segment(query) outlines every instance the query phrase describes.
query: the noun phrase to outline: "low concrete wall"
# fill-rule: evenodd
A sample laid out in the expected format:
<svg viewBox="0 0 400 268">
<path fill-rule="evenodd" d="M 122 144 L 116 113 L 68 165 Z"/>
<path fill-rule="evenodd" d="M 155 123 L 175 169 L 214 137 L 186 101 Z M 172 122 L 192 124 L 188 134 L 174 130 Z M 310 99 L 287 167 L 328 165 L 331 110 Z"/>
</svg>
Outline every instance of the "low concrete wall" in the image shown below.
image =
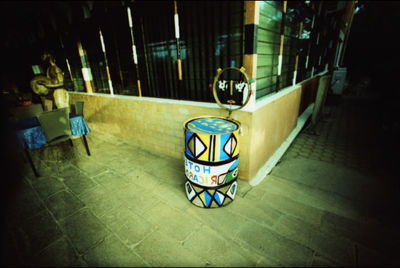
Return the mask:
<svg viewBox="0 0 400 268">
<path fill-rule="evenodd" d="M 70 103 L 72 104 L 77 100 L 85 100 L 84 115 L 91 129 L 110 134 L 144 147 L 149 150 L 153 150 L 177 158 L 182 159 L 182 169 L 183 171 L 184 138 L 183 122 L 193 117 L 208 115 L 221 116 L 226 117 L 228 113 L 220 108 L 215 104 L 184 101 L 152 98 L 145 97 L 123 96 L 103 94 L 91 94 L 70 92 Z M 244 180 L 248 178 L 249 140 L 249 126 L 251 114 L 246 112 L 239 111 L 234 113 L 232 117 L 242 123 L 243 135 L 240 140 L 240 161 L 239 172 Z"/>
<path fill-rule="evenodd" d="M 252 128 L 250 148 L 251 156 L 249 171 L 249 179 L 253 178 L 264 164 L 275 152 L 296 126 L 298 116 L 299 106 L 301 95 L 301 86 L 289 88 L 287 93 L 266 104 L 261 106 L 260 108 L 253 112 L 252 123 L 251 122 Z"/>
<path fill-rule="evenodd" d="M 153 150 L 183 160 L 184 148 L 184 139 L 183 122 L 193 117 L 208 115 L 227 117 L 228 113 L 220 108 L 216 104 L 154 98 L 100 94 L 93 94 L 70 92 L 70 103 L 73 104 L 77 100 L 85 100 L 84 115 L 91 129 L 110 134 L 144 147 L 149 150 Z M 241 122 L 244 135 L 240 137 L 239 179 L 249 180 L 254 177 L 263 165 L 275 152 L 296 126 L 297 119 L 303 106 L 313 101 L 314 87 L 319 84 L 314 81 L 320 77 L 315 77 L 305 83 L 288 88 L 257 101 L 256 108 L 249 111 L 234 111 L 231 117 Z"/>
</svg>

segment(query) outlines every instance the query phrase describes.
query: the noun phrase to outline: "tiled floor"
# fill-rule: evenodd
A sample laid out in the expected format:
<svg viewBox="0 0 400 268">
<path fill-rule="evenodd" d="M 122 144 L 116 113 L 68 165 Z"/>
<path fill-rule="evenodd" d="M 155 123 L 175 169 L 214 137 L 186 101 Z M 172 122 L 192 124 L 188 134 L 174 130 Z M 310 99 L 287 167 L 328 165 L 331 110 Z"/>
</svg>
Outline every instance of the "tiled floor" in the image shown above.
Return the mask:
<svg viewBox="0 0 400 268">
<path fill-rule="evenodd" d="M 59 147 L 38 149 L 31 153 L 41 175 L 35 179 L 28 165 L 24 163 L 25 175 L 9 212 L 6 247 L 8 265 L 105 266 L 354 266 L 400 264 L 392 259 L 398 251 L 399 232 L 380 213 L 383 205 L 393 214 L 398 211 L 387 205 L 382 197 L 398 194 L 397 189 L 387 185 L 383 177 L 376 176 L 382 170 L 372 165 L 377 157 L 362 147 L 374 145 L 372 135 L 359 136 L 359 132 L 369 126 L 363 109 L 343 104 L 332 107 L 330 116 L 318 125 L 319 136 L 301 133 L 276 167 L 259 185 L 253 187 L 240 179 L 237 197 L 229 206 L 215 209 L 204 209 L 193 206 L 187 199 L 184 190 L 183 161 L 152 153 L 119 139 L 97 132 L 87 135 L 92 155 L 87 157 L 82 141 L 77 139 L 72 147 L 67 143 Z"/>
</svg>

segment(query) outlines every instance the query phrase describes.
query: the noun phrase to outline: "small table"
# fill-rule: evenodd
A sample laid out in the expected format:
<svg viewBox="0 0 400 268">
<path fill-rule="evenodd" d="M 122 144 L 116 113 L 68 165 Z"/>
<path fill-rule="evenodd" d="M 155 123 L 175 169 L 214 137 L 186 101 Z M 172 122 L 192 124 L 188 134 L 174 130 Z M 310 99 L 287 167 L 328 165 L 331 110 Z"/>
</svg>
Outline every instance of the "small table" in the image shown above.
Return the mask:
<svg viewBox="0 0 400 268">
<path fill-rule="evenodd" d="M 46 144 L 47 140 L 44 132 L 37 117 L 33 117 L 16 121 L 12 123 L 17 135 L 18 143 L 18 151 L 24 150 L 27 156 L 33 171 L 38 178 L 39 175 L 35 168 L 32 160 L 28 152 L 29 149 L 36 149 L 40 148 Z M 69 117 L 72 136 L 77 137 L 82 136 L 87 153 L 90 157 L 90 153 L 86 138 L 86 135 L 90 133 L 90 130 L 85 120 L 82 115 L 78 115 L 69 113 Z"/>
</svg>

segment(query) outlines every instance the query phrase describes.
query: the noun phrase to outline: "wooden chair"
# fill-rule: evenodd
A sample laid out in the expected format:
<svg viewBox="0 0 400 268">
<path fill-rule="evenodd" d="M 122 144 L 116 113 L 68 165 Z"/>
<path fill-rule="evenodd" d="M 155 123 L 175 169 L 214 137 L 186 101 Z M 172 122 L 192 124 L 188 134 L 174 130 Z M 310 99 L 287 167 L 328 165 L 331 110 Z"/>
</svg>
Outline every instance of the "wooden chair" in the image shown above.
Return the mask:
<svg viewBox="0 0 400 268">
<path fill-rule="evenodd" d="M 11 117 L 15 120 L 19 120 L 27 118 L 29 118 L 37 116 L 44 111 L 41 104 L 31 104 L 33 105 L 23 106 L 18 106 L 11 109 Z"/>
<path fill-rule="evenodd" d="M 65 141 L 69 140 L 72 147 L 71 135 L 72 135 L 70 126 L 69 115 L 69 108 L 61 108 L 56 110 L 48 111 L 44 112 L 38 115 L 38 118 L 43 130 L 47 140 L 47 145 L 50 146 L 58 144 Z M 59 166 L 58 164 L 59 160 L 59 156 L 54 156 L 57 168 L 58 173 L 59 175 Z"/>
<path fill-rule="evenodd" d="M 68 108 L 62 108 L 54 110 L 43 112 L 38 115 L 38 118 L 41 125 L 45 134 L 47 141 L 48 145 L 53 145 L 70 139 L 71 135 L 72 135 L 70 126 L 69 117 L 69 113 Z"/>
</svg>

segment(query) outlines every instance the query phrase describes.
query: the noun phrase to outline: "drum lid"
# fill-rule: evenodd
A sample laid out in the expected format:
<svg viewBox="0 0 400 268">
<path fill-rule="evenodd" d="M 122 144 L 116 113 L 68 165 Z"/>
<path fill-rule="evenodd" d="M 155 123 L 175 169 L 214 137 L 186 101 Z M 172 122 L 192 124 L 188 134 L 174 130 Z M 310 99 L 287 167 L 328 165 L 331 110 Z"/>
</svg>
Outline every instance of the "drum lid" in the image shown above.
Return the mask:
<svg viewBox="0 0 400 268">
<path fill-rule="evenodd" d="M 232 133 L 233 132 L 240 128 L 240 123 L 234 120 L 225 118 L 217 117 L 203 117 L 199 118 L 195 118 L 190 120 L 185 123 L 185 129 L 191 132 L 198 133 L 211 134 L 216 135 Z"/>
</svg>

